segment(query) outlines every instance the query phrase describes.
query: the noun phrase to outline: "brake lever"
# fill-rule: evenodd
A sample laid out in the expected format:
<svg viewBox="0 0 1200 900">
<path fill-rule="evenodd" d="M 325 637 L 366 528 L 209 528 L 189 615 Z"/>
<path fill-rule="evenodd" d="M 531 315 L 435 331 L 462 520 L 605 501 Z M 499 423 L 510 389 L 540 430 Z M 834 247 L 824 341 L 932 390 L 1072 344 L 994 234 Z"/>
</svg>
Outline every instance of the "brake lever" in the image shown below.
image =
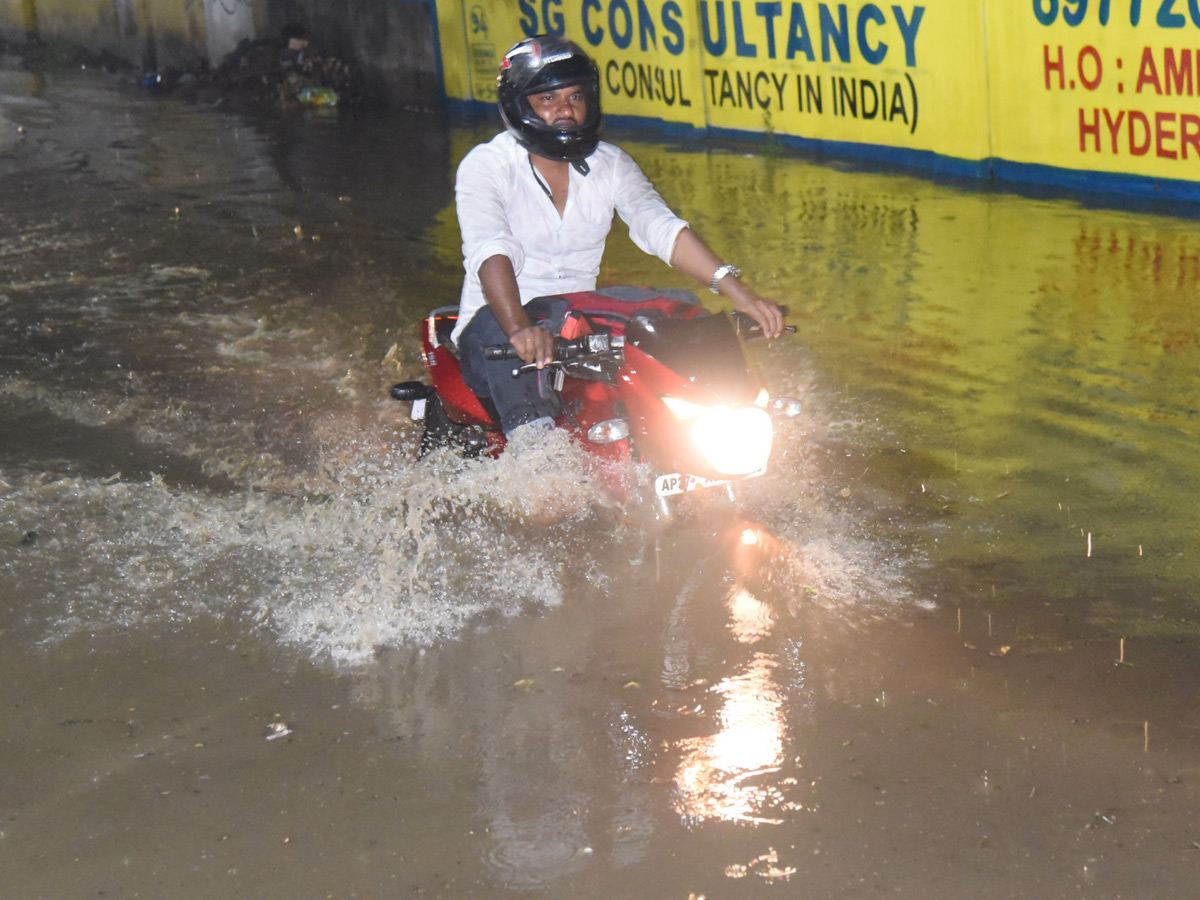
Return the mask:
<svg viewBox="0 0 1200 900">
<path fill-rule="evenodd" d="M 547 372 L 551 378 L 550 387 L 555 391 L 562 391 L 565 379 L 565 373 L 564 360 L 554 360 L 544 366 L 540 371 Z M 514 379 L 523 374 L 533 371 L 539 371 L 536 364 L 525 364 L 512 370 L 512 375 Z"/>
<path fill-rule="evenodd" d="M 537 371 L 538 367 L 536 363 L 526 363 L 512 370 L 512 377 L 516 378 L 523 374 L 533 371 Z M 562 368 L 565 362 L 561 360 L 553 360 L 542 367 L 542 371 L 554 368 Z"/>
</svg>

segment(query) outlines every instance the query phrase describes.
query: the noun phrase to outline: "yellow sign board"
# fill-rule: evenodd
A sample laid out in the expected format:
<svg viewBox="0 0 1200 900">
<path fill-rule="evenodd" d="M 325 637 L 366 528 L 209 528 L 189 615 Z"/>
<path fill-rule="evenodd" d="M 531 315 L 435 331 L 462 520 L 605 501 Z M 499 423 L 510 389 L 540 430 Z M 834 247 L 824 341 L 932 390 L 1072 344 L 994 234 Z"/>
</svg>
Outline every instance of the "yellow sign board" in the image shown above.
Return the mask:
<svg viewBox="0 0 1200 900">
<path fill-rule="evenodd" d="M 774 134 L 804 145 L 842 153 L 978 171 L 1011 164 L 1140 177 L 1195 180 L 1200 150 L 1200 0 L 1024 0 L 986 4 L 981 0 L 822 0 L 437 0 L 445 90 L 452 100 L 495 102 L 495 75 L 504 52 L 522 38 L 542 33 L 563 34 L 580 44 L 598 62 L 605 114 L 702 129 Z"/>
<path fill-rule="evenodd" d="M 991 50 L 992 118 L 996 156 L 1007 161 L 1048 165 L 1068 169 L 1195 181 L 1200 171 L 1200 2 L 1189 0 L 1028 0 L 998 19 Z"/>
</svg>

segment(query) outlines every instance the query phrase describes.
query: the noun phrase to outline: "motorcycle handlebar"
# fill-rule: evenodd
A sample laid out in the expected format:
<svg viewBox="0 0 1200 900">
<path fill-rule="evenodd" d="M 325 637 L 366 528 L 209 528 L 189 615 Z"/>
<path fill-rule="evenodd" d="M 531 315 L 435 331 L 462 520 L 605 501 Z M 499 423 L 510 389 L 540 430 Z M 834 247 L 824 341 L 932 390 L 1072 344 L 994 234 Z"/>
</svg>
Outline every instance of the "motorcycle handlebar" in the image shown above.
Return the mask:
<svg viewBox="0 0 1200 900">
<path fill-rule="evenodd" d="M 556 337 L 555 344 L 554 363 L 561 363 L 589 356 L 610 355 L 620 352 L 624 345 L 624 337 L 620 335 L 592 334 L 571 340 Z M 760 336 L 763 330 L 754 319 L 747 314 L 735 311 L 731 314 L 737 333 L 746 337 Z M 491 361 L 516 360 L 521 358 L 511 343 L 492 345 L 484 348 L 484 359 Z M 796 327 L 788 325 L 783 330 L 788 333 L 796 333 Z M 786 315 L 787 307 L 781 307 Z"/>
<path fill-rule="evenodd" d="M 559 363 L 587 356 L 615 352 L 624 346 L 624 337 L 617 335 L 593 334 L 570 340 L 556 338 L 554 360 Z M 489 360 L 513 360 L 521 358 L 512 344 L 487 346 L 484 350 L 484 359 Z"/>
</svg>

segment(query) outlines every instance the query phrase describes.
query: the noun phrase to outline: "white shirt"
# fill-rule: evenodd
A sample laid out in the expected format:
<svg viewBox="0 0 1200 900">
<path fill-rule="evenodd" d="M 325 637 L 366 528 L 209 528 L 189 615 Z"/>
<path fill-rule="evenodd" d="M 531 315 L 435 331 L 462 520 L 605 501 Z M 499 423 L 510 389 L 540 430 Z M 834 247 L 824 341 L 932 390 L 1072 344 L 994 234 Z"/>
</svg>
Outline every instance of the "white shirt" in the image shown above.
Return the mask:
<svg viewBox="0 0 1200 900">
<path fill-rule="evenodd" d="M 459 166 L 456 178 L 456 205 L 463 242 L 465 276 L 454 340 L 486 302 L 477 272 L 484 261 L 497 254 L 511 259 L 524 305 L 535 297 L 595 289 L 605 243 L 615 210 L 629 227 L 630 235 L 637 246 L 669 263 L 678 234 L 688 223 L 673 213 L 634 160 L 616 146 L 602 142 L 586 160 L 590 170 L 586 177 L 570 166 L 567 203 L 561 216 L 535 174 L 527 150 L 507 131 L 473 148 Z"/>
</svg>

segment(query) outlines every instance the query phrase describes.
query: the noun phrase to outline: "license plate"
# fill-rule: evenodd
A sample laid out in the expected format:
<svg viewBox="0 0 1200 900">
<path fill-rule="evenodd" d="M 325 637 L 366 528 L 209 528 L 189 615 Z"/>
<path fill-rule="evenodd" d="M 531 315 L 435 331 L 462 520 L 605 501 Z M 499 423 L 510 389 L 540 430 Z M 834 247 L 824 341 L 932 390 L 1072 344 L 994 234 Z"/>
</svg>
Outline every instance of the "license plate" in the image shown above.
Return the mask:
<svg viewBox="0 0 1200 900">
<path fill-rule="evenodd" d="M 661 497 L 675 495 L 716 486 L 726 485 L 732 483 L 731 479 L 709 479 L 699 476 L 687 474 L 673 473 L 660 476 L 656 479 L 655 489 L 657 495 Z M 765 472 L 765 468 L 744 477 L 749 478 L 760 476 Z"/>
<path fill-rule="evenodd" d="M 713 480 L 694 475 L 674 473 L 660 476 L 656 479 L 656 495 L 661 496 L 669 496 L 720 485 L 728 484 L 728 480 Z"/>
<path fill-rule="evenodd" d="M 425 416 L 427 400 L 424 397 L 413 401 L 411 409 L 411 420 L 423 420 Z"/>
</svg>

